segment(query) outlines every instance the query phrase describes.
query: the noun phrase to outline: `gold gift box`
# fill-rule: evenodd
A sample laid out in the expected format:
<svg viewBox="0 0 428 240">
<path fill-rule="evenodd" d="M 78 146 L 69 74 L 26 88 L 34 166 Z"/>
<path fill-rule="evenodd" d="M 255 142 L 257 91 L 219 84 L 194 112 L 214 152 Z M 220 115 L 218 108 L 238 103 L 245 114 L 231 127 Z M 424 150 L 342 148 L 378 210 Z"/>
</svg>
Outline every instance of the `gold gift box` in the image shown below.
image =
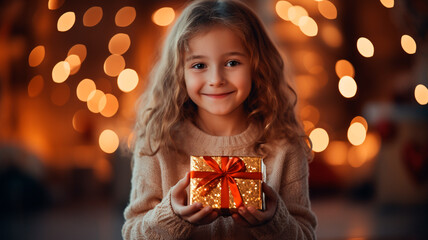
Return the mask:
<svg viewBox="0 0 428 240">
<path fill-rule="evenodd" d="M 265 178 L 265 167 L 261 157 L 234 157 L 227 157 L 229 162 L 233 158 L 242 160 L 245 165 L 245 172 L 260 174 L 261 179 L 257 179 L 233 177 L 239 190 L 240 195 L 242 199 L 242 203 L 246 206 L 252 206 L 260 210 L 264 210 L 264 195 L 262 189 L 262 183 Z M 237 210 L 237 206 L 230 186 L 228 191 L 229 197 L 229 201 L 228 208 L 222 207 L 221 205 L 222 193 L 221 195 L 222 187 L 221 180 L 211 182 L 201 186 L 198 186 L 202 179 L 197 177 L 191 177 L 190 183 L 190 198 L 189 203 L 190 205 L 196 202 L 200 203 L 204 206 L 209 206 L 218 211 L 223 215 L 228 215 Z M 215 161 L 220 169 L 222 165 L 221 162 L 222 156 L 191 156 L 190 161 L 191 176 L 192 176 L 192 172 L 205 172 L 208 174 L 217 172 L 214 168 L 208 164 L 204 158 L 209 158 Z"/>
</svg>

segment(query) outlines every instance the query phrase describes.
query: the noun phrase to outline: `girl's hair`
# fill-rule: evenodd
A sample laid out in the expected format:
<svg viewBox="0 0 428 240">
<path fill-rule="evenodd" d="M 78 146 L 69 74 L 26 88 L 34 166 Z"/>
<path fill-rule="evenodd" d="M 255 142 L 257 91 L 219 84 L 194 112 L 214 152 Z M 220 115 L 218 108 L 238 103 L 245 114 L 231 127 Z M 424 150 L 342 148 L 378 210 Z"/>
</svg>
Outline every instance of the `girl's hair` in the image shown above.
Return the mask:
<svg viewBox="0 0 428 240">
<path fill-rule="evenodd" d="M 190 38 L 214 25 L 221 25 L 231 29 L 241 38 L 244 46 L 250 55 L 252 76 L 252 89 L 244 104 L 250 122 L 256 123 L 262 130 L 260 135 L 254 147 L 256 152 L 263 153 L 263 145 L 268 142 L 286 138 L 290 143 L 302 146 L 310 158 L 310 149 L 307 143 L 307 138 L 294 113 L 297 98 L 295 92 L 286 81 L 284 75 L 284 64 L 280 54 L 268 36 L 260 20 L 248 7 L 238 1 L 230 0 L 200 0 L 192 3 L 187 7 L 183 11 L 172 28 L 164 44 L 163 51 L 157 64 L 154 68 L 150 77 L 151 85 L 142 98 L 135 131 L 143 142 L 140 149 L 142 155 L 153 155 L 162 147 L 175 147 L 173 136 L 181 122 L 186 119 L 192 119 L 196 114 L 197 108 L 187 94 L 184 78 L 184 55 Z"/>
</svg>

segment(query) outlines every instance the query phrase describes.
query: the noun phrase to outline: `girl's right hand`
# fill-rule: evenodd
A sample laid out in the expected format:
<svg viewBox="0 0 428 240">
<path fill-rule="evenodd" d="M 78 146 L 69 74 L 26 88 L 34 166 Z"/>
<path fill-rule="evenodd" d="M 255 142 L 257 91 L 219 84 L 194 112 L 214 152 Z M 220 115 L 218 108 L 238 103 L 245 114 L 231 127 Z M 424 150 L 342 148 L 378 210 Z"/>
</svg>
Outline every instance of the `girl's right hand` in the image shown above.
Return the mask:
<svg viewBox="0 0 428 240">
<path fill-rule="evenodd" d="M 208 224 L 214 221 L 218 217 L 218 213 L 214 211 L 210 206 L 202 207 L 202 203 L 195 203 L 191 205 L 187 206 L 187 193 L 185 190 L 188 185 L 189 185 L 190 181 L 190 175 L 188 172 L 185 177 L 178 181 L 176 185 L 172 188 L 171 193 L 171 204 L 174 212 L 178 215 L 183 219 L 193 224 L 197 225 L 201 225 Z"/>
</svg>

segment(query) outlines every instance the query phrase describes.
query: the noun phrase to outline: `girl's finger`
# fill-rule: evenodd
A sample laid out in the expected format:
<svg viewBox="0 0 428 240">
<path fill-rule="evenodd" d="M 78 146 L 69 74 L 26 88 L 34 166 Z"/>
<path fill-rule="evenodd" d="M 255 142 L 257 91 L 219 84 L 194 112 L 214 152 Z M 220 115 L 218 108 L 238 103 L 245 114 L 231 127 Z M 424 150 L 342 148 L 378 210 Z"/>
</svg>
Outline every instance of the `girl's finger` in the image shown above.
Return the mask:
<svg viewBox="0 0 428 240">
<path fill-rule="evenodd" d="M 210 214 L 213 210 L 210 206 L 208 206 L 199 210 L 199 211 L 192 215 L 188 217 L 186 217 L 186 220 L 192 223 L 197 223 L 203 219 L 205 217 Z"/>
<path fill-rule="evenodd" d="M 262 189 L 269 201 L 270 200 L 275 200 L 276 202 L 277 197 L 276 193 L 267 183 L 263 182 L 262 185 Z"/>
<path fill-rule="evenodd" d="M 183 217 L 188 216 L 190 216 L 194 214 L 200 210 L 201 210 L 202 206 L 202 204 L 200 203 L 195 203 L 189 206 L 185 206 L 181 205 L 182 206 L 176 206 L 176 213 L 181 216 Z"/>
<path fill-rule="evenodd" d="M 238 210 L 239 215 L 243 218 L 251 225 L 255 225 L 259 224 L 259 221 L 249 212 L 247 208 L 243 207 L 240 207 Z"/>
<path fill-rule="evenodd" d="M 174 187 L 174 193 L 176 193 L 176 194 L 181 192 L 184 191 L 189 184 L 190 182 L 190 176 L 189 172 L 187 172 L 184 178 L 180 179 Z"/>
<path fill-rule="evenodd" d="M 259 223 L 262 223 L 266 221 L 266 217 L 264 212 L 260 211 L 255 208 L 251 206 L 250 205 L 247 209 L 252 215 Z"/>
<path fill-rule="evenodd" d="M 218 213 L 216 211 L 212 211 L 211 213 L 200 221 L 198 222 L 201 224 L 208 224 L 212 222 L 218 217 Z"/>
</svg>

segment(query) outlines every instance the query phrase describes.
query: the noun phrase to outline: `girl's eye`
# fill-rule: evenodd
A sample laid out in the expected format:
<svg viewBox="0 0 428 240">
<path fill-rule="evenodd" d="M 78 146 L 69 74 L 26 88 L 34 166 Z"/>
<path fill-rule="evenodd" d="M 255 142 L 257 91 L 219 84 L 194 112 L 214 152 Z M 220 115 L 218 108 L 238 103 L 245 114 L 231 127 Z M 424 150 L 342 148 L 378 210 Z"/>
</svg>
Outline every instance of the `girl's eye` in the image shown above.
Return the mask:
<svg viewBox="0 0 428 240">
<path fill-rule="evenodd" d="M 192 65 L 192 68 L 197 69 L 202 69 L 206 67 L 206 65 L 202 63 L 199 63 Z"/>
<path fill-rule="evenodd" d="M 227 67 L 232 67 L 236 66 L 240 64 L 239 62 L 235 60 L 230 60 L 232 61 L 228 61 L 226 64 Z"/>
</svg>

